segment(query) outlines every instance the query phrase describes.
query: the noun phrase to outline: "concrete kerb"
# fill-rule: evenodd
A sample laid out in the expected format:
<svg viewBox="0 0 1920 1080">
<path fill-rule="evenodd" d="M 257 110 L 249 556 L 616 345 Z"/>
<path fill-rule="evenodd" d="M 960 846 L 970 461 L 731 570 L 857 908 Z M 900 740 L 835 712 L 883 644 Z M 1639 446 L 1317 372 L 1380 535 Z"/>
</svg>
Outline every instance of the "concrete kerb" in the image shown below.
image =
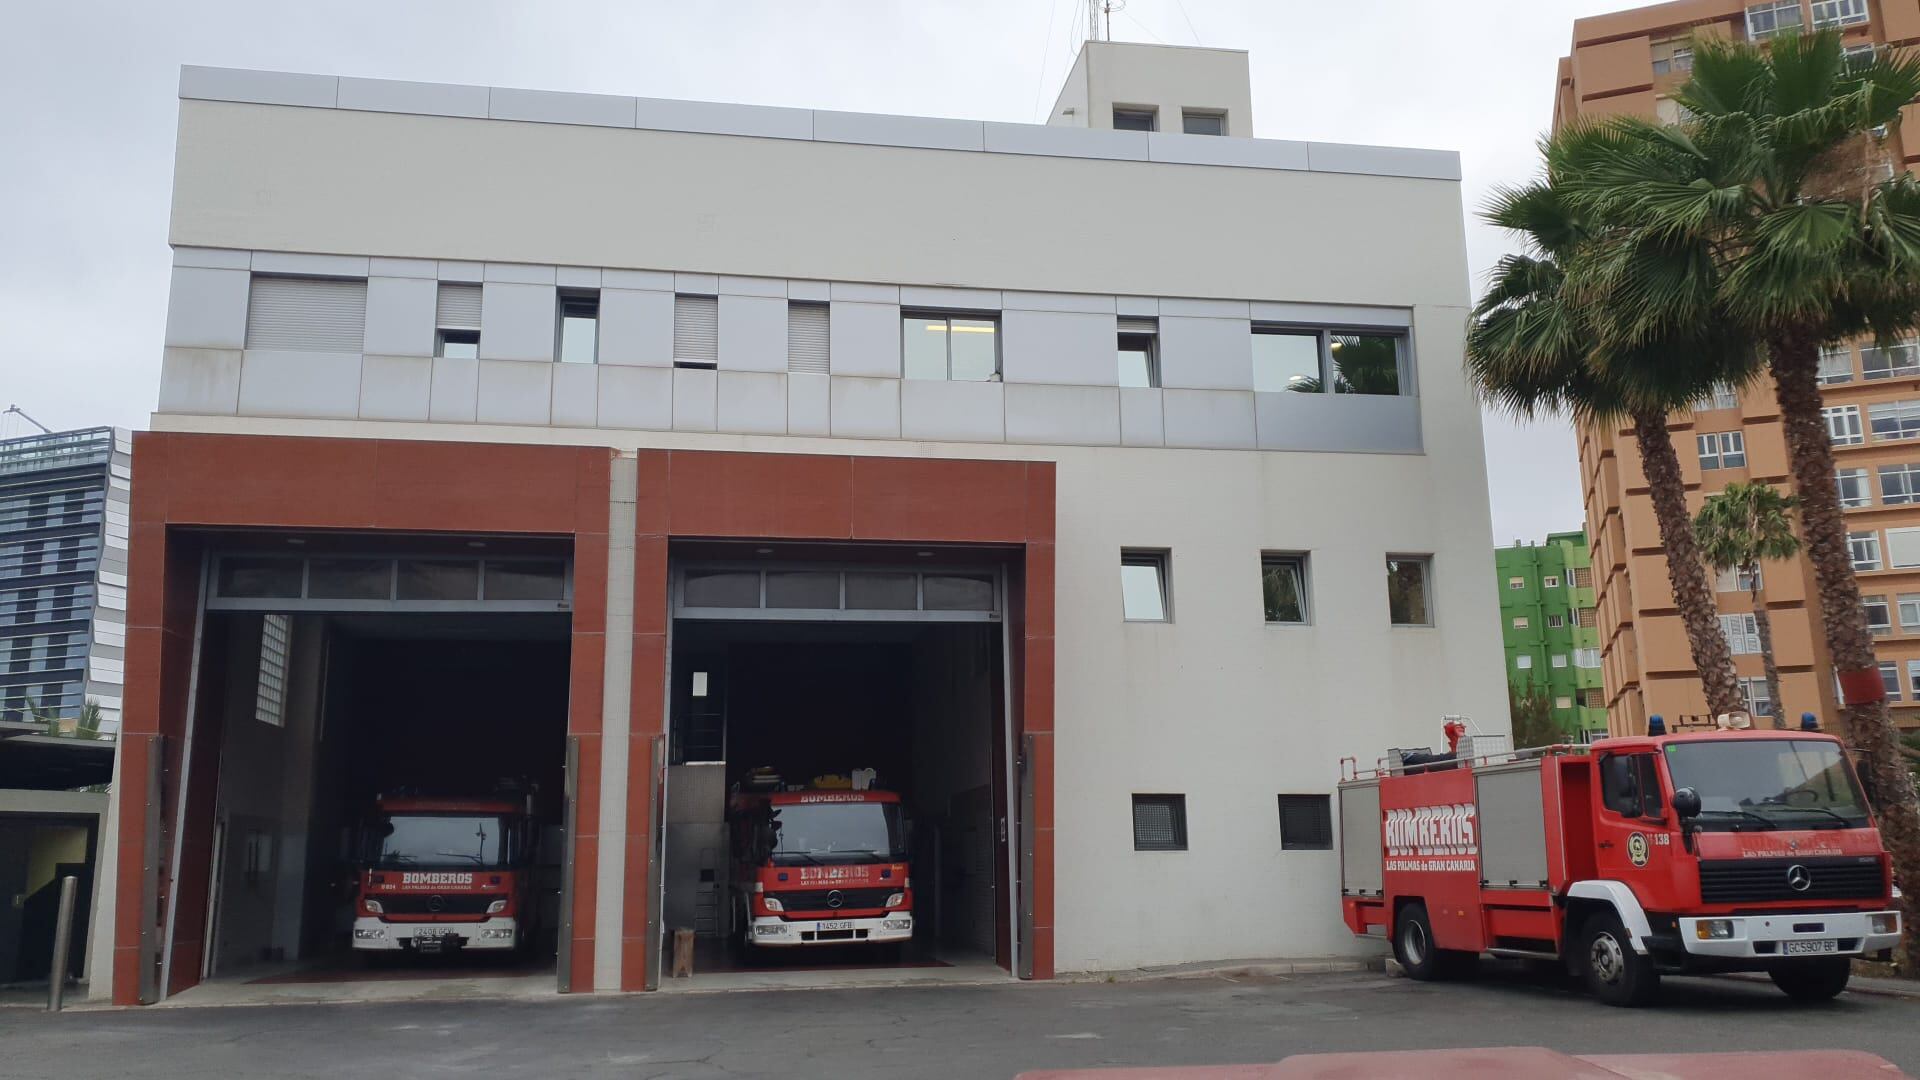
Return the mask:
<svg viewBox="0 0 1920 1080">
<path fill-rule="evenodd" d="M 1254 978 L 1369 971 L 1380 972 L 1387 961 L 1380 957 L 1324 957 L 1291 959 L 1248 959 L 1161 966 L 1125 970 L 1060 973 L 1055 981 L 1064 983 L 1109 982 L 1247 977 Z"/>
</svg>

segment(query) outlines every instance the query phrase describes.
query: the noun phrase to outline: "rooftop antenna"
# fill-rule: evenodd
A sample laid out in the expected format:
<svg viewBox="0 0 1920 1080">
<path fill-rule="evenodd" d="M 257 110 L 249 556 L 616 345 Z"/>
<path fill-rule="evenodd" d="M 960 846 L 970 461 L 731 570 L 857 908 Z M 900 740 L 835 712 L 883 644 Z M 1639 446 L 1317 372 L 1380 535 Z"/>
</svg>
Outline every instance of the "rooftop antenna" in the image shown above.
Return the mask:
<svg viewBox="0 0 1920 1080">
<path fill-rule="evenodd" d="M 0 415 L 17 415 L 39 429 L 43 434 L 52 434 L 52 430 L 29 415 L 16 404 L 11 404 L 4 411 L 0 411 Z"/>
</svg>

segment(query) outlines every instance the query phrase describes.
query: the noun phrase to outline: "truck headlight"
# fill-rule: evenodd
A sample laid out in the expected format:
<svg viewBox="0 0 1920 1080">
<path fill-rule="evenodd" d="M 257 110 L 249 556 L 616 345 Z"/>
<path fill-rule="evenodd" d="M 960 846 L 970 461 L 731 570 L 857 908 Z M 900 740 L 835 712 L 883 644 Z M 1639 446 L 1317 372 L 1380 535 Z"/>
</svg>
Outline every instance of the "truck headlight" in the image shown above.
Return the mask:
<svg viewBox="0 0 1920 1080">
<path fill-rule="evenodd" d="M 763 902 L 766 909 L 771 912 L 783 912 L 784 908 L 780 900 L 772 896 L 763 896 Z"/>
<path fill-rule="evenodd" d="M 508 903 L 507 899 L 503 898 L 492 901 L 486 910 L 486 914 L 497 914 L 505 911 Z"/>
<path fill-rule="evenodd" d="M 1875 913 L 1870 916 L 1871 933 L 1879 935 L 1898 933 L 1899 928 L 1899 918 L 1897 914 L 1890 912 L 1886 913 Z"/>
<path fill-rule="evenodd" d="M 370 913 L 376 915 L 384 914 L 384 910 L 382 905 L 379 901 L 371 899 L 367 899 L 363 901 L 365 909 Z"/>
<path fill-rule="evenodd" d="M 356 940 L 372 940 L 383 939 L 387 936 L 384 928 L 378 928 L 362 929 L 356 928 L 353 933 Z"/>
<path fill-rule="evenodd" d="M 1696 922 L 1696 935 L 1699 940 L 1710 940 L 1729 939 L 1734 936 L 1734 925 L 1732 920 L 1722 919 L 1703 919 Z"/>
<path fill-rule="evenodd" d="M 488 928 L 480 930 L 480 935 L 483 939 L 500 940 L 510 940 L 513 936 L 514 930 L 510 928 L 498 929 Z"/>
<path fill-rule="evenodd" d="M 888 896 L 885 901 L 885 907 L 890 908 L 898 907 L 904 903 L 904 892 L 895 892 Z"/>
</svg>

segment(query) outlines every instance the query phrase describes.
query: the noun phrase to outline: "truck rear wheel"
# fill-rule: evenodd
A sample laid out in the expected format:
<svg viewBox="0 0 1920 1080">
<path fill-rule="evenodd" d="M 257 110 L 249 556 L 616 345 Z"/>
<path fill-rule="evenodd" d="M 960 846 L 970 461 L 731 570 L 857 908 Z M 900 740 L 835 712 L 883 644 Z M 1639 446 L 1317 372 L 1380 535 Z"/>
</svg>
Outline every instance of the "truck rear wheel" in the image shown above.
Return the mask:
<svg viewBox="0 0 1920 1080">
<path fill-rule="evenodd" d="M 1823 957 L 1799 961 L 1769 970 L 1769 976 L 1777 987 L 1795 1001 L 1814 1002 L 1830 1000 L 1846 989 L 1851 973 L 1851 960 L 1846 957 Z"/>
<path fill-rule="evenodd" d="M 1471 969 L 1476 958 L 1473 954 L 1456 950 L 1440 949 L 1435 945 L 1431 922 L 1423 902 L 1414 901 L 1401 908 L 1395 926 L 1393 941 L 1394 957 L 1410 978 L 1421 982 L 1456 977 Z"/>
<path fill-rule="evenodd" d="M 1610 910 L 1594 913 L 1583 923 L 1579 941 L 1579 959 L 1581 971 L 1590 990 L 1605 1004 L 1620 1006 L 1639 1006 L 1649 1003 L 1658 991 L 1660 977 L 1649 958 L 1634 951 L 1631 940 L 1618 916 Z"/>
</svg>

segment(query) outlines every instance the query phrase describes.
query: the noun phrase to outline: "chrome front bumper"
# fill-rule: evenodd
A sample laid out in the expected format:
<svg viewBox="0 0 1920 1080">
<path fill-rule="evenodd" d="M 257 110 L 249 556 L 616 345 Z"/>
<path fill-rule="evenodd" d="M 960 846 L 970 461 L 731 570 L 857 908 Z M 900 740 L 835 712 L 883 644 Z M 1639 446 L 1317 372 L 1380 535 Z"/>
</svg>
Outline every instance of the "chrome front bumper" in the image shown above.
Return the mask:
<svg viewBox="0 0 1920 1080">
<path fill-rule="evenodd" d="M 1831 955 L 1856 956 L 1895 946 L 1900 938 L 1900 914 L 1896 911 L 1876 912 L 1799 912 L 1757 916 L 1720 916 L 1684 917 L 1677 920 L 1681 945 L 1691 955 L 1721 958 L 1756 959 L 1795 959 Z M 1836 940 L 1836 951 L 1821 953 L 1788 953 L 1788 942 Z M 1703 939 L 1699 936 L 1699 923 L 1731 922 L 1731 937 Z M 1875 933 L 1873 923 L 1890 917 L 1892 921 L 1892 932 Z"/>
<path fill-rule="evenodd" d="M 836 920 L 784 920 L 777 917 L 757 917 L 751 920 L 749 931 L 751 941 L 755 946 L 776 947 L 902 942 L 911 939 L 913 932 L 913 918 L 911 912 L 896 912 L 885 916 Z M 843 923 L 851 925 L 839 931 L 824 931 L 820 928 L 826 923 Z M 828 932 L 836 935 L 823 938 Z"/>
</svg>

